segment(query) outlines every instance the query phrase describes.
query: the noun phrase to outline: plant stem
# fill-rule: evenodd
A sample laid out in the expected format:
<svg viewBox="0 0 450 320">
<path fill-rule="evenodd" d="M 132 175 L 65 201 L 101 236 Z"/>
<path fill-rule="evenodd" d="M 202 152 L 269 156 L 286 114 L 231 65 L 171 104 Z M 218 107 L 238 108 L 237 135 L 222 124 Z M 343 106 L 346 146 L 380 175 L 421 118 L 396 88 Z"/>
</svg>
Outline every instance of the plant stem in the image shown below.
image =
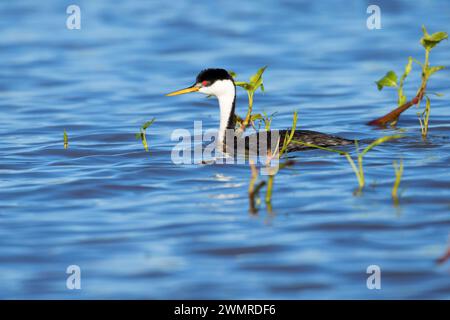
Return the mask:
<svg viewBox="0 0 450 320">
<path fill-rule="evenodd" d="M 425 139 L 427 137 L 429 121 L 430 113 L 430 100 L 427 96 L 426 101 L 425 115 L 424 124 L 424 129 L 425 129 L 422 135 L 422 137 Z"/>
<path fill-rule="evenodd" d="M 143 145 L 146 152 L 148 152 L 148 145 L 146 137 L 146 131 L 145 129 L 141 129 L 141 136 Z"/>
<path fill-rule="evenodd" d="M 359 145 L 357 140 L 355 140 L 355 144 L 357 155 L 357 157 L 359 177 L 358 181 L 360 190 L 364 187 L 365 183 L 364 173 L 363 166 L 363 157 L 368 150 L 366 148 L 361 154 L 360 152 Z"/>
<path fill-rule="evenodd" d="M 362 155 L 358 155 L 359 174 L 359 187 L 362 189 L 364 187 L 365 183 L 365 179 L 363 167 L 363 159 Z"/>
<path fill-rule="evenodd" d="M 65 128 L 64 131 L 63 135 L 64 143 L 64 149 L 67 149 L 68 147 L 68 136 Z"/>
<path fill-rule="evenodd" d="M 254 160 L 250 160 L 251 174 L 251 178 L 248 191 L 250 212 L 254 214 L 255 213 L 257 213 L 256 201 L 256 197 L 259 193 L 260 189 L 266 184 L 265 180 L 260 182 L 255 186 L 256 181 L 258 177 L 258 171 L 253 161 Z"/>
<path fill-rule="evenodd" d="M 362 179 L 359 171 L 353 159 L 351 158 L 350 154 L 345 152 L 344 154 L 346 158 L 351 166 L 356 176 L 360 190 L 364 185 L 364 183 Z"/>
<path fill-rule="evenodd" d="M 258 172 L 253 161 L 254 160 L 250 160 L 251 175 L 251 179 L 249 185 L 248 193 L 250 210 L 253 214 L 257 212 L 255 204 L 255 190 L 254 186 L 258 176 Z"/>
<path fill-rule="evenodd" d="M 254 93 L 251 91 L 247 91 L 249 104 L 248 106 L 248 110 L 244 121 L 243 122 L 241 126 L 241 131 L 244 132 L 249 123 L 251 118 L 252 109 L 253 105 L 253 97 Z"/>
<path fill-rule="evenodd" d="M 251 180 L 250 180 L 248 192 L 250 197 L 253 197 L 254 195 L 254 185 L 256 181 L 258 176 L 258 172 L 253 161 L 254 160 L 250 160 L 251 176 Z"/>
<path fill-rule="evenodd" d="M 403 162 L 401 159 L 400 164 L 399 166 L 395 160 L 393 163 L 396 178 L 394 184 L 392 191 L 392 197 L 395 203 L 397 204 L 398 202 L 398 190 L 403 173 Z"/>
<path fill-rule="evenodd" d="M 256 203 L 256 198 L 255 200 L 256 195 L 258 195 L 261 188 L 265 186 L 266 182 L 264 181 L 260 181 L 254 188 L 254 190 L 251 196 L 249 194 L 250 211 L 251 213 L 255 213 L 257 212 Z"/>
<path fill-rule="evenodd" d="M 422 83 L 421 87 L 422 91 L 419 90 L 421 95 L 419 101 L 417 105 L 419 107 L 424 95 L 426 86 L 429 76 L 428 70 L 429 66 L 429 50 L 428 48 L 425 52 L 425 61 L 422 67 Z M 419 114 L 419 121 L 421 129 L 422 139 L 426 139 L 428 131 L 428 123 L 430 111 L 430 105 L 428 97 L 427 99 L 426 106 L 424 112 L 421 114 Z"/>
<path fill-rule="evenodd" d="M 276 151 L 274 155 L 268 153 L 268 159 L 274 156 L 281 158 L 286 151 L 289 144 L 291 143 L 296 130 L 298 114 L 295 110 L 293 117 L 293 122 L 292 127 L 290 132 L 285 134 L 281 151 L 279 150 L 280 136 L 277 143 Z M 274 173 L 269 175 L 267 183 L 267 187 L 265 200 L 266 204 L 270 204 L 272 196 L 274 180 L 276 173 Z M 288 163 L 286 162 L 280 166 L 279 169 L 284 168 Z M 267 166 L 269 170 L 270 161 L 268 161 Z M 269 129 L 270 131 L 270 126 Z"/>
<path fill-rule="evenodd" d="M 391 123 L 395 123 L 401 114 L 402 113 L 418 102 L 419 100 L 418 96 L 416 96 L 416 97 L 397 108 L 385 115 L 381 117 L 371 121 L 367 123 L 369 125 L 382 126 L 382 127 L 387 125 Z"/>
<path fill-rule="evenodd" d="M 267 187 L 265 201 L 267 204 L 271 203 L 272 194 L 273 188 L 274 179 L 275 175 L 270 175 L 268 178 L 267 183 Z"/>
</svg>

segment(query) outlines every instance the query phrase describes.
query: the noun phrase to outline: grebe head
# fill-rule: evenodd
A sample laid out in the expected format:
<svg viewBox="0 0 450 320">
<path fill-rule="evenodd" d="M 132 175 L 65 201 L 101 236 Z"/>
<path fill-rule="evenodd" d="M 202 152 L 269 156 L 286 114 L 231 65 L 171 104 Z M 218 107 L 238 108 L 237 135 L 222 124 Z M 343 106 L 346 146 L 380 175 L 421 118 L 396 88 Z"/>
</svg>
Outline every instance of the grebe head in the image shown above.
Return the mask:
<svg viewBox="0 0 450 320">
<path fill-rule="evenodd" d="M 194 92 L 198 92 L 217 97 L 220 109 L 220 123 L 218 139 L 219 143 L 223 143 L 225 138 L 225 131 L 228 129 L 234 130 L 235 124 L 235 119 L 234 114 L 236 95 L 236 87 L 232 77 L 225 69 L 205 69 L 199 73 L 194 84 L 192 86 L 167 94 L 167 96 L 172 96 Z"/>
<path fill-rule="evenodd" d="M 208 95 L 216 96 L 218 98 L 235 94 L 235 87 L 233 79 L 231 75 L 224 69 L 206 69 L 202 71 L 197 75 L 195 83 L 192 86 L 167 94 L 167 96 L 172 96 L 194 92 L 199 92 Z"/>
</svg>

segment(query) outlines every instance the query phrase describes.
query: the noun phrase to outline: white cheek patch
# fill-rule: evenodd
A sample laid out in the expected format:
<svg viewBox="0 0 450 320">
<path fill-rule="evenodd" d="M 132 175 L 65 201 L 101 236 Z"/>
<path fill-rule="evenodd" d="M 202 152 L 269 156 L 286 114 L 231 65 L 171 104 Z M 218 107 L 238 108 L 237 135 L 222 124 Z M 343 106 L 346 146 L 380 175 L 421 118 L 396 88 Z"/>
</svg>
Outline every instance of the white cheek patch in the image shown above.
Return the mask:
<svg viewBox="0 0 450 320">
<path fill-rule="evenodd" d="M 201 87 L 199 91 L 200 92 L 209 95 L 213 95 L 218 97 L 232 93 L 234 94 L 235 89 L 234 85 L 231 80 L 216 80 L 212 85 L 205 87 Z"/>
<path fill-rule="evenodd" d="M 209 87 L 201 87 L 199 90 L 199 92 L 207 95 L 212 95 L 212 94 L 209 89 Z"/>
<path fill-rule="evenodd" d="M 209 87 L 212 93 L 213 92 L 218 97 L 225 94 L 230 93 L 230 91 L 234 93 L 234 87 L 233 83 L 229 80 L 217 80 Z"/>
</svg>

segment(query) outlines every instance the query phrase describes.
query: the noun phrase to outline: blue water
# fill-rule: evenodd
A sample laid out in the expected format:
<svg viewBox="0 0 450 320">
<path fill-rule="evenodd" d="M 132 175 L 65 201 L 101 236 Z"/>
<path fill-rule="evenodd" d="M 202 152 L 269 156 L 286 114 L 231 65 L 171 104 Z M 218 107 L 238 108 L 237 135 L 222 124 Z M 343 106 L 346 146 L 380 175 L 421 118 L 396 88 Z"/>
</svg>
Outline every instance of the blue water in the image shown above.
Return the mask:
<svg viewBox="0 0 450 320">
<path fill-rule="evenodd" d="M 436 264 L 436 260 L 447 251 L 450 222 L 450 107 L 449 70 L 440 71 L 430 81 L 429 90 L 446 94 L 441 98 L 432 97 L 431 127 L 427 141 L 422 140 L 414 107 L 403 115 L 396 129 L 373 129 L 364 123 L 389 111 L 396 103 L 395 89 L 378 92 L 374 82 L 391 69 L 401 72 L 410 54 L 422 61 L 424 52 L 418 41 L 423 23 L 432 32 L 449 28 L 450 3 L 443 1 L 377 1 L 382 13 L 382 30 L 368 30 L 366 25 L 368 1 L 175 1 L 75 1 L 81 7 L 81 30 L 66 29 L 66 2 L 56 1 L 2 1 L 0 10 L 0 298 L 64 298 L 211 298 L 243 299 L 354 298 L 450 298 L 450 263 Z M 201 68 L 221 67 L 235 71 L 243 81 L 263 65 L 269 66 L 264 76 L 266 92 L 255 95 L 255 112 L 277 112 L 271 127 L 289 128 L 293 110 L 299 111 L 298 128 L 337 134 L 348 138 L 371 139 L 400 132 L 407 136 L 401 140 L 387 143 L 366 154 L 365 163 L 367 186 L 361 196 L 353 196 L 357 181 L 345 158 L 317 150 L 295 153 L 296 164 L 276 175 L 272 214 L 262 206 L 257 215 L 249 213 L 247 193 L 250 171 L 247 165 L 174 165 L 171 160 L 171 149 L 179 142 L 170 140 L 171 131 L 181 128 L 193 131 L 194 121 L 202 119 L 204 130 L 218 127 L 217 101 L 194 94 L 167 99 L 164 94 L 191 84 Z M 390 194 L 394 177 L 392 162 L 403 158 L 405 167 L 399 207 L 394 206 Z M 431 64 L 450 66 L 449 44 L 447 40 L 432 51 Z M 66 289 L 66 267 L 77 264 L 81 269 L 81 290 Z M 381 270 L 381 290 L 368 290 L 366 267 L 377 264 Z M 134 135 L 145 121 L 155 117 L 156 121 L 148 130 L 149 154 Z M 412 96 L 420 80 L 417 65 L 405 88 Z M 239 90 L 237 113 L 245 114 L 246 93 Z M 69 149 L 63 150 L 63 129 L 69 133 Z"/>
</svg>

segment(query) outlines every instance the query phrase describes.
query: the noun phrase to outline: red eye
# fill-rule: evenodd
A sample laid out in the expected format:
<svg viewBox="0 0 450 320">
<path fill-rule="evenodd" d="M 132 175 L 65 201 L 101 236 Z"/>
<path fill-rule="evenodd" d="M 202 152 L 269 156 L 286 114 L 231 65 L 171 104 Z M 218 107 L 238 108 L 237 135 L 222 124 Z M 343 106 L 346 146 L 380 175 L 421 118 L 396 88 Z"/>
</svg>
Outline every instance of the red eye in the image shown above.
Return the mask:
<svg viewBox="0 0 450 320">
<path fill-rule="evenodd" d="M 205 86 L 207 86 L 208 82 L 209 81 L 202 81 L 202 85 Z"/>
</svg>

